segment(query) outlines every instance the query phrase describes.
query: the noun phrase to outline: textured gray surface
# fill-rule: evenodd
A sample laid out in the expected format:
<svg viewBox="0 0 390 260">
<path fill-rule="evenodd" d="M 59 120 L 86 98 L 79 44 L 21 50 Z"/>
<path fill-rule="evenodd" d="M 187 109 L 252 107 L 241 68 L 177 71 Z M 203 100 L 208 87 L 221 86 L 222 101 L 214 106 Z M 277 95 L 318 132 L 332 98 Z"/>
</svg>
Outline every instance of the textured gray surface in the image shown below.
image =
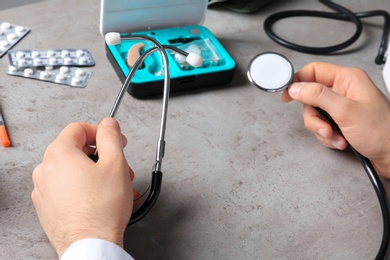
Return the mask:
<svg viewBox="0 0 390 260">
<path fill-rule="evenodd" d="M 330 56 L 313 56 L 290 51 L 272 42 L 263 32 L 263 22 L 266 16 L 279 10 L 300 8 L 326 10 L 319 2 L 306 0 L 280 0 L 272 3 L 253 15 L 237 14 L 224 10 L 208 10 L 205 24 L 220 40 L 238 63 L 234 79 L 228 86 L 173 96 L 169 108 L 166 154 L 163 167 L 164 174 L 162 194 L 156 206 L 146 218 L 126 231 L 126 248 L 136 259 L 373 259 L 379 246 L 382 230 L 380 209 L 374 192 L 368 179 L 359 164 L 351 154 L 323 148 L 303 126 L 300 103 L 283 104 L 280 100 L 280 95 L 261 92 L 249 84 L 245 77 L 247 64 L 255 54 L 265 51 L 277 51 L 289 57 L 297 70 L 308 62 L 317 60 L 364 68 L 381 88 L 385 90 L 380 68 L 373 63 L 381 37 L 382 18 L 366 19 L 362 37 L 346 53 Z M 0 148 L 0 259 L 54 259 L 55 255 L 40 226 L 30 199 L 32 187 L 31 172 L 42 158 L 43 151 L 64 126 L 73 121 L 99 122 L 109 111 L 121 84 L 105 55 L 103 39 L 99 32 L 100 2 L 95 0 L 61 0 L 29 1 L 0 2 L 0 20 L 31 27 L 31 33 L 14 49 L 75 48 L 88 48 L 92 53 L 96 62 L 89 85 L 84 89 L 74 89 L 64 86 L 10 76 L 4 72 L 8 64 L 7 57 L 0 58 L 0 102 L 13 146 L 9 148 Z M 149 174 L 154 158 L 160 114 L 161 99 L 137 100 L 126 94 L 117 117 L 129 142 L 126 152 L 137 177 L 136 186 L 141 187 L 150 180 Z M 279 22 L 275 27 L 279 33 L 291 40 L 302 43 L 327 45 L 337 43 L 347 38 L 355 29 L 351 24 L 317 19 L 297 18 Z M 373 9 L 390 9 L 387 0 L 364 1 L 336 1 L 358 12 Z"/>
</svg>

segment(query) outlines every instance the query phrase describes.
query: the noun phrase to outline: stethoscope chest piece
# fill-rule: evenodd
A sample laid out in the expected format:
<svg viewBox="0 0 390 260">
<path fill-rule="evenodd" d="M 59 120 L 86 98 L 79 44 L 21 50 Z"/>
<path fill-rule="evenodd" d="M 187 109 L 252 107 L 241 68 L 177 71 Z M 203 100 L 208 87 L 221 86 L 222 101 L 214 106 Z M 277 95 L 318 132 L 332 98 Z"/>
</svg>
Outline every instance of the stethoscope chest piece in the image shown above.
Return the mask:
<svg viewBox="0 0 390 260">
<path fill-rule="evenodd" d="M 273 52 L 265 52 L 257 55 L 250 61 L 248 68 L 247 75 L 250 82 L 255 86 L 262 90 L 269 92 L 275 92 L 280 91 L 287 87 L 291 83 L 293 79 L 294 71 L 293 67 L 291 63 L 287 58 L 280 54 Z"/>
</svg>

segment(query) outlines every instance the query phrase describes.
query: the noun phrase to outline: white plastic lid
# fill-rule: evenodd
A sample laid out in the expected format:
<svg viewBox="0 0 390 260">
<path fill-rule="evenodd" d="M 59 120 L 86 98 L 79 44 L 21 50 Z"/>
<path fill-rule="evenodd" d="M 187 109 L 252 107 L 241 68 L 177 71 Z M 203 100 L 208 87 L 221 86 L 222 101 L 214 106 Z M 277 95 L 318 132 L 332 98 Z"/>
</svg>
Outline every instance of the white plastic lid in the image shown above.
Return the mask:
<svg viewBox="0 0 390 260">
<path fill-rule="evenodd" d="M 203 23 L 207 10 L 208 0 L 128 0 L 101 0 L 100 32 L 103 36 L 109 32 L 129 33 L 133 32 L 167 28 L 179 27 L 191 25 L 198 25 Z"/>
</svg>

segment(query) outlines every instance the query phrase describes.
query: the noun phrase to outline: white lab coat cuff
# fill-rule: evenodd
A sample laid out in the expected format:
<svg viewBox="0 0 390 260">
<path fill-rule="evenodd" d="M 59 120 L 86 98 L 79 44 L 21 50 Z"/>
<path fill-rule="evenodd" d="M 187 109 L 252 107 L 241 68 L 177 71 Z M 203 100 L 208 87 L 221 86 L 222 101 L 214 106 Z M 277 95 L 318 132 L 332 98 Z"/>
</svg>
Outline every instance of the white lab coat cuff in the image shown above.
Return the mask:
<svg viewBox="0 0 390 260">
<path fill-rule="evenodd" d="M 111 242 L 102 239 L 94 238 L 90 238 L 77 241 L 70 246 L 62 255 L 61 260 L 134 260 L 126 251 L 117 245 Z"/>
</svg>

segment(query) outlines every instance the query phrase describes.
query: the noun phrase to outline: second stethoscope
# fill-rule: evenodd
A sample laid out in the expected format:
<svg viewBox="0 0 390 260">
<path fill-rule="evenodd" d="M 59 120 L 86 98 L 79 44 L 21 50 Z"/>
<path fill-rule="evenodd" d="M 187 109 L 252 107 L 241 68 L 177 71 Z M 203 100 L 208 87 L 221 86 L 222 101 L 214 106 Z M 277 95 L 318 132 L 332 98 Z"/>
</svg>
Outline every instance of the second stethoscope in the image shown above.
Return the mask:
<svg viewBox="0 0 390 260">
<path fill-rule="evenodd" d="M 162 45 L 155 39 L 146 35 L 138 36 L 131 36 L 121 37 L 120 33 L 113 32 L 105 34 L 105 40 L 108 46 L 121 44 L 121 40 L 146 40 L 151 42 L 156 46 L 147 50 L 139 57 L 131 68 L 129 73 L 124 82 L 118 94 L 110 112 L 108 117 L 114 117 L 120 105 L 121 101 L 129 86 L 133 77 L 137 70 L 142 64 L 146 57 L 154 52 L 159 51 L 161 54 L 164 71 L 164 79 L 163 102 L 159 138 L 157 145 L 156 158 L 155 164 L 153 166 L 151 183 L 149 187 L 149 194 L 141 206 L 133 213 L 129 222 L 129 226 L 137 222 L 147 215 L 154 205 L 160 193 L 162 180 L 162 173 L 161 169 L 162 165 L 162 160 L 164 156 L 165 146 L 165 133 L 167 117 L 167 113 L 170 90 L 170 67 L 166 50 L 171 50 L 186 57 L 186 61 L 193 67 L 198 67 L 203 64 L 203 60 L 200 55 L 193 53 L 188 53 L 176 47 L 168 45 Z M 89 157 L 96 162 L 98 159 L 98 154 L 96 149 L 94 154 Z"/>
</svg>

